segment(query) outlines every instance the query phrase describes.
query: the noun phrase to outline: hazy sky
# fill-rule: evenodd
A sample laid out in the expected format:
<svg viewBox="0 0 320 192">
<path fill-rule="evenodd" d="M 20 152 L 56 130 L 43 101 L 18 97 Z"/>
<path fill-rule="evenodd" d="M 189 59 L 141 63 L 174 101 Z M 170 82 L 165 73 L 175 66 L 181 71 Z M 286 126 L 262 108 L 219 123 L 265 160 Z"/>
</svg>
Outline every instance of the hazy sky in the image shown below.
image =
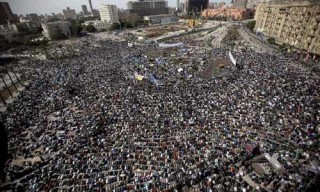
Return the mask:
<svg viewBox="0 0 320 192">
<path fill-rule="evenodd" d="M 24 14 L 31 13 L 44 14 L 59 13 L 68 6 L 73 9 L 76 9 L 77 13 L 81 11 L 81 5 L 86 4 L 89 10 L 88 0 L 0 0 L 2 2 L 8 2 L 12 10 L 15 14 Z M 118 8 L 126 8 L 126 2 L 129 0 L 92 0 L 93 8 L 95 9 L 99 8 L 102 4 L 102 3 L 107 4 L 113 4 L 117 5 Z M 176 0 L 168 0 L 170 8 L 171 7 L 175 7 L 176 3 Z M 230 4 L 230 0 L 210 0 L 210 2 L 219 2 L 223 1 Z M 184 2 L 184 0 L 180 0 L 180 2 Z"/>
</svg>

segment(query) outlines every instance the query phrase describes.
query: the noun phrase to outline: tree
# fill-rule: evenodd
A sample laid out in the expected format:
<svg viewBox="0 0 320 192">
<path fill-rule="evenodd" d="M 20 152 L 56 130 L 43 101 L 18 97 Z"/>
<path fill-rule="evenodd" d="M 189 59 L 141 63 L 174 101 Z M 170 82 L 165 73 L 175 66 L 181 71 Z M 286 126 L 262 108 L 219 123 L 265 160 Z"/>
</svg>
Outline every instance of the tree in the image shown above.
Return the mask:
<svg viewBox="0 0 320 192">
<path fill-rule="evenodd" d="M 72 36 L 80 36 L 81 34 L 82 29 L 83 31 L 83 27 L 79 24 L 75 23 L 71 25 L 70 28 L 70 29 Z"/>
<path fill-rule="evenodd" d="M 271 44 L 275 44 L 275 38 L 271 37 L 270 36 L 267 40 L 268 43 Z"/>
<path fill-rule="evenodd" d="M 61 28 L 60 28 L 56 26 L 52 31 L 51 38 L 53 40 L 58 40 L 67 39 L 67 35 L 62 32 Z"/>
<path fill-rule="evenodd" d="M 96 29 L 93 24 L 90 23 L 90 24 L 85 27 L 85 30 L 91 33 L 96 31 Z"/>
<path fill-rule="evenodd" d="M 255 27 L 256 23 L 255 19 L 254 21 L 249 21 L 246 25 L 249 30 L 253 31 Z"/>
<path fill-rule="evenodd" d="M 112 30 L 115 30 L 120 29 L 120 24 L 118 23 L 113 23 L 111 27 Z"/>
<path fill-rule="evenodd" d="M 125 22 L 124 25 L 125 28 L 133 28 L 134 27 L 132 23 L 128 22 Z"/>
</svg>

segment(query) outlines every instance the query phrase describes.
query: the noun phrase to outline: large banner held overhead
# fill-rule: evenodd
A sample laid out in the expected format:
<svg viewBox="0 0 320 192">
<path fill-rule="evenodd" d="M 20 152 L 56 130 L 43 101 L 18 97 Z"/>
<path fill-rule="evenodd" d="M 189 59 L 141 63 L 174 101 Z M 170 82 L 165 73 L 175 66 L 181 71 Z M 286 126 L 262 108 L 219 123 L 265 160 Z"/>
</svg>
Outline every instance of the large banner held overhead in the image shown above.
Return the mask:
<svg viewBox="0 0 320 192">
<path fill-rule="evenodd" d="M 229 51 L 229 56 L 233 64 L 236 65 L 236 61 L 232 54 L 231 55 L 231 51 Z"/>
</svg>

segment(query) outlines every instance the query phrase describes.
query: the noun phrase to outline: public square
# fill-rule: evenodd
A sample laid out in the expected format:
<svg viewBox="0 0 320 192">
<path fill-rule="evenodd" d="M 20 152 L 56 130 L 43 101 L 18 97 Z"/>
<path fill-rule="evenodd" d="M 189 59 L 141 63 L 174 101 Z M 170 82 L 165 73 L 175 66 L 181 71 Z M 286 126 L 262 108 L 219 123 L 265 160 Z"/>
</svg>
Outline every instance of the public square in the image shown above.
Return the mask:
<svg viewBox="0 0 320 192">
<path fill-rule="evenodd" d="M 60 59 L 37 61 L 30 59 L 25 65 L 35 69 L 31 83 L 2 116 L 9 133 L 9 152 L 12 156 L 5 166 L 6 182 L 1 185 L 1 190 L 42 191 L 235 191 L 316 191 L 319 178 L 319 117 L 320 84 L 319 77 L 297 66 L 301 64 L 298 60 L 261 48 L 256 53 L 254 45 L 244 45 L 244 49 L 233 48 L 231 51 L 239 66 L 233 65 L 228 54 L 229 48 L 221 46 L 221 39 L 218 46 L 209 45 L 196 34 L 192 34 L 164 41 L 164 45 L 181 44 L 170 48 L 161 47 L 157 44 L 147 44 L 141 43 L 131 46 L 125 41 L 99 38 L 94 36 L 85 37 L 77 44 L 78 56 Z M 263 156 L 273 160 L 278 165 L 278 170 L 262 174 L 256 169 L 252 159 Z M 227 63 L 221 67 L 220 60 Z M 218 67 L 221 72 L 214 70 Z"/>
</svg>

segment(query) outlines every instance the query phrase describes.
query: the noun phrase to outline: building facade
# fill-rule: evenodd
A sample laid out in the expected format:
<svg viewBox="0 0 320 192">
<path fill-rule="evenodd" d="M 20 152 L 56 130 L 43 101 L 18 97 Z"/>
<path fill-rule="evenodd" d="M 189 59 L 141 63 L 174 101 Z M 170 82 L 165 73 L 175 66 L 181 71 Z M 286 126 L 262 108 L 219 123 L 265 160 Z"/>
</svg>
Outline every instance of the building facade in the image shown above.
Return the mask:
<svg viewBox="0 0 320 192">
<path fill-rule="evenodd" d="M 88 15 L 91 13 L 89 13 L 86 5 L 82 5 L 81 7 L 82 9 L 83 15 Z"/>
<path fill-rule="evenodd" d="M 18 34 L 18 30 L 15 24 L 11 24 L 9 23 L 6 25 L 0 25 L 0 35 L 2 36 L 10 42 L 12 41 L 14 35 Z"/>
<path fill-rule="evenodd" d="M 139 16 L 144 17 L 142 16 L 154 15 L 167 14 L 169 13 L 168 2 L 164 0 L 140 0 L 138 1 L 129 1 L 127 4 L 128 10 L 129 8 L 130 13 L 137 13 Z"/>
<path fill-rule="evenodd" d="M 102 5 L 104 6 L 100 7 L 99 12 L 100 13 L 101 21 L 106 22 L 108 22 L 112 24 L 115 23 L 119 23 L 118 13 L 118 9 L 117 9 L 116 5 Z"/>
<path fill-rule="evenodd" d="M 177 21 L 179 20 L 177 16 L 172 14 L 165 14 L 163 15 L 158 15 L 144 16 L 144 20 L 149 22 L 149 24 L 166 24 L 179 22 Z"/>
<path fill-rule="evenodd" d="M 247 0 L 247 8 L 256 8 L 258 4 L 263 2 L 267 2 L 270 0 Z"/>
<path fill-rule="evenodd" d="M 98 20 L 93 20 L 91 21 L 85 21 L 83 25 L 86 25 L 84 26 L 91 24 L 95 27 L 97 31 L 105 31 L 110 29 L 111 28 L 111 24 L 108 22 L 106 22 Z"/>
<path fill-rule="evenodd" d="M 66 20 L 67 19 L 76 19 L 77 17 L 75 9 L 70 9 L 68 6 L 66 10 L 63 10 L 63 14 Z"/>
<path fill-rule="evenodd" d="M 55 29 L 58 28 L 59 28 L 64 35 L 69 36 L 71 35 L 70 26 L 71 26 L 69 22 L 67 21 L 56 21 L 58 22 L 54 22 L 42 23 L 41 25 L 43 29 L 43 35 L 49 39 L 51 40 Z"/>
<path fill-rule="evenodd" d="M 186 0 L 185 5 L 186 3 L 186 12 L 190 13 L 194 12 L 198 13 L 196 12 L 201 12 L 205 9 L 207 9 L 209 4 L 209 0 Z"/>
<path fill-rule="evenodd" d="M 94 12 L 91 0 L 88 0 L 90 8 L 91 14 L 93 16 L 94 16 Z"/>
<path fill-rule="evenodd" d="M 11 22 L 13 22 L 15 20 L 14 15 L 12 12 L 10 7 L 8 3 L 6 2 L 0 2 L 0 25 L 2 25 L 7 24 L 8 20 Z"/>
<path fill-rule="evenodd" d="M 217 17 L 226 17 L 230 18 L 234 20 L 239 20 L 250 19 L 254 17 L 254 10 L 250 9 L 231 8 L 229 9 L 208 9 L 204 10 L 201 14 L 201 16 L 208 18 Z"/>
<path fill-rule="evenodd" d="M 256 23 L 255 30 L 259 32 L 263 32 L 266 36 L 274 37 L 277 43 L 286 43 L 291 45 L 299 49 L 308 50 L 313 53 L 320 54 L 320 1 L 294 1 L 277 1 L 266 3 L 258 4 L 256 11 L 255 17 Z"/>
</svg>

